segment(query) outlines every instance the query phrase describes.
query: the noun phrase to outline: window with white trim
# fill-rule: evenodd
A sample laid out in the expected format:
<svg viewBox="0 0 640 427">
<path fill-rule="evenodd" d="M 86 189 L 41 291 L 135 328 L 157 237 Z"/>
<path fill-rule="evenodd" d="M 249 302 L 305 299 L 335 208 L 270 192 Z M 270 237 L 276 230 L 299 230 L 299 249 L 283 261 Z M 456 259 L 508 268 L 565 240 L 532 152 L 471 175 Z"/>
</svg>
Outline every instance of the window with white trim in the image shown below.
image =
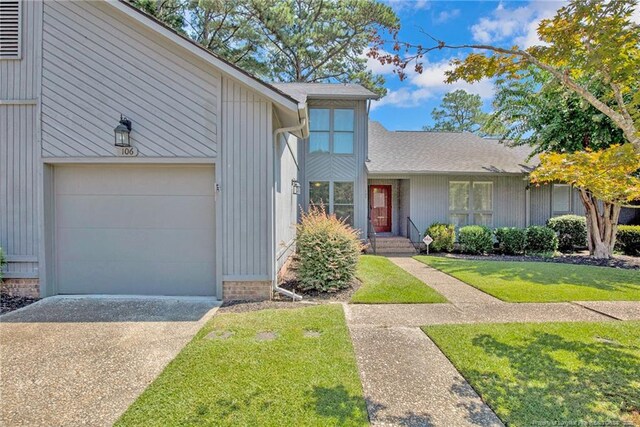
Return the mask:
<svg viewBox="0 0 640 427">
<path fill-rule="evenodd" d="M 309 184 L 309 206 L 324 206 L 327 213 L 334 213 L 338 218 L 343 219 L 349 224 L 353 226 L 354 206 L 354 182 L 311 181 Z"/>
<path fill-rule="evenodd" d="M 477 225 L 483 225 L 491 227 L 493 224 L 493 182 L 469 181 L 449 181 L 449 214 L 450 222 L 458 228 L 463 226 L 472 224 Z"/>
<path fill-rule="evenodd" d="M 566 214 L 571 212 L 571 186 L 567 184 L 553 184 L 552 189 L 552 207 L 553 215 L 560 214 Z"/>
<path fill-rule="evenodd" d="M 354 150 L 355 113 L 353 108 L 310 108 L 309 113 L 310 118 L 309 121 L 310 130 L 309 143 L 309 154 L 321 153 L 346 154 L 353 154 Z"/>
<path fill-rule="evenodd" d="M 5 59 L 20 59 L 21 49 L 21 0 L 0 0 L 0 60 Z"/>
</svg>

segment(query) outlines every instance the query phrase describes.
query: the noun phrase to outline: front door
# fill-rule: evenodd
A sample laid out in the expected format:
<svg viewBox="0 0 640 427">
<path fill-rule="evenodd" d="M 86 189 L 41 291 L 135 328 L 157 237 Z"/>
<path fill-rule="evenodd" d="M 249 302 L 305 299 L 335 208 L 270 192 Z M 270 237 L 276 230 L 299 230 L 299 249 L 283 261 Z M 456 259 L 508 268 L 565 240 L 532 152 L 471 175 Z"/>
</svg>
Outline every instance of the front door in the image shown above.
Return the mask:
<svg viewBox="0 0 640 427">
<path fill-rule="evenodd" d="M 369 196 L 370 218 L 376 232 L 391 232 L 391 224 L 392 208 L 391 203 L 392 185 L 369 185 Z"/>
</svg>

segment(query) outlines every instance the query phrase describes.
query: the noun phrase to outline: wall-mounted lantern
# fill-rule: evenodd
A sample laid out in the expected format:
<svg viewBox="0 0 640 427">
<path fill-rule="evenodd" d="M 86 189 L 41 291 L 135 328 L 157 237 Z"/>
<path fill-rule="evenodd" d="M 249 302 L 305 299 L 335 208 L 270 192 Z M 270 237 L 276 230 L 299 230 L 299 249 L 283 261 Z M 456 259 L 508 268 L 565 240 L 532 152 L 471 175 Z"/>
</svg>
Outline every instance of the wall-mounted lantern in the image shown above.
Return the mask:
<svg viewBox="0 0 640 427">
<path fill-rule="evenodd" d="M 301 186 L 297 179 L 292 179 L 291 183 L 292 187 L 292 193 L 295 195 L 300 195 L 301 193 Z"/>
<path fill-rule="evenodd" d="M 114 129 L 115 139 L 115 147 L 131 147 L 130 138 L 130 133 L 132 128 L 132 124 L 130 120 L 125 117 L 121 115 L 121 117 L 118 126 Z"/>
</svg>

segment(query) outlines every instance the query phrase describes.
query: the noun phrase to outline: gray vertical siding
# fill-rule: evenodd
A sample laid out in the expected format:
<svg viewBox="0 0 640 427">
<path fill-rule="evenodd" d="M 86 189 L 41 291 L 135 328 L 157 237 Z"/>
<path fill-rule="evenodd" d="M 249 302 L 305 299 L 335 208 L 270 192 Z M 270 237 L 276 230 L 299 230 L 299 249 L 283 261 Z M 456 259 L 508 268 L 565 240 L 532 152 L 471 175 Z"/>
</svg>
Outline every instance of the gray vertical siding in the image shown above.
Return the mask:
<svg viewBox="0 0 640 427">
<path fill-rule="evenodd" d="M 296 137 L 289 134 L 279 136 L 276 146 L 276 180 L 275 184 L 276 196 L 275 200 L 276 208 L 276 257 L 278 270 L 282 267 L 288 256 L 292 253 L 295 248 L 294 242 L 296 235 L 297 213 L 299 204 L 298 196 L 293 194 L 291 181 L 298 178 L 299 171 L 296 162 L 298 146 L 298 142 Z M 287 147 L 287 141 L 291 150 Z"/>
<path fill-rule="evenodd" d="M 272 103 L 233 79 L 223 78 L 222 131 L 223 138 L 221 154 L 221 182 L 223 242 L 223 280 L 270 280 L 272 271 L 270 224 L 272 216 L 271 205 L 273 182 Z"/>
<path fill-rule="evenodd" d="M 408 211 L 411 219 L 422 233 L 432 222 L 449 222 L 449 202 L 448 197 L 449 181 L 488 181 L 494 183 L 493 201 L 494 205 L 493 213 L 494 227 L 514 226 L 525 227 L 525 188 L 527 183 L 522 176 L 450 175 L 407 175 L 403 176 L 383 177 L 387 179 L 401 179 L 408 180 L 402 185 L 405 191 L 408 186 L 409 201 L 405 201 L 402 211 Z M 374 183 L 383 176 L 371 176 L 369 182 Z M 396 206 L 393 210 L 400 211 L 400 206 Z M 403 225 L 398 221 L 399 229 Z"/>
<path fill-rule="evenodd" d="M 309 108 L 319 107 L 354 108 L 355 114 L 354 155 L 346 155 L 318 154 L 308 155 L 308 140 L 299 143 L 303 173 L 303 206 L 308 205 L 308 183 L 312 181 L 354 181 L 354 228 L 359 229 L 365 238 L 366 234 L 367 220 L 368 215 L 367 200 L 367 183 L 366 160 L 368 131 L 367 133 L 368 120 L 366 108 L 366 101 L 343 101 L 309 100 L 308 104 Z"/>
<path fill-rule="evenodd" d="M 37 105 L 0 105 L 0 244 L 9 261 L 6 270 L 6 277 L 38 277 L 37 261 L 38 251 L 38 228 L 37 199 L 38 153 L 36 129 L 37 129 Z"/>
<path fill-rule="evenodd" d="M 42 25 L 42 1 L 22 1 L 21 60 L 0 60 L 0 100 L 11 100 L 38 99 L 40 92 L 39 78 L 40 72 L 40 56 Z"/>
<path fill-rule="evenodd" d="M 42 20 L 42 1 L 24 1 L 22 4 L 21 59 L 0 60 L 0 246 L 9 259 L 4 274 L 6 278 L 38 278 L 39 229 L 38 224 L 38 186 L 37 182 L 39 153 L 38 116 L 38 102 L 40 95 L 40 79 Z"/>
<path fill-rule="evenodd" d="M 531 197 L 531 225 L 545 225 L 548 219 L 555 215 L 552 211 L 552 185 L 541 185 L 537 187 L 532 186 L 530 191 Z M 571 214 L 584 215 L 585 211 L 578 192 L 579 191 L 573 189 L 571 203 Z"/>
<path fill-rule="evenodd" d="M 217 156 L 218 116 L 220 97 L 220 75 L 202 60 L 152 31 L 143 28 L 132 19 L 105 2 L 63 1 L 46 1 L 44 5 L 43 79 L 42 104 L 43 156 L 48 157 L 115 157 L 113 129 L 117 124 L 121 112 L 133 121 L 132 141 L 139 151 L 139 157 L 213 157 Z"/>
</svg>

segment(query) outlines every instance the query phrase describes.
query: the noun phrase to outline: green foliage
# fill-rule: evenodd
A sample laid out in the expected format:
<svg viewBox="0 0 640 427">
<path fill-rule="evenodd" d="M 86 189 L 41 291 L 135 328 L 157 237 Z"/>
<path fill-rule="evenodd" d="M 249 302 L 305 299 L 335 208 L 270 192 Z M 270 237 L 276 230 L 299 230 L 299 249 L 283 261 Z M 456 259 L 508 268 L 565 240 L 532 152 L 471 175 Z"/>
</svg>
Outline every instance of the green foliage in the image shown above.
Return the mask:
<svg viewBox="0 0 640 427">
<path fill-rule="evenodd" d="M 525 229 L 512 227 L 504 227 L 502 228 L 498 228 L 494 231 L 499 249 L 503 253 L 509 255 L 521 255 L 525 253 L 527 238 Z"/>
<path fill-rule="evenodd" d="M 559 242 L 559 250 L 563 252 L 573 252 L 578 247 L 585 247 L 587 244 L 587 235 L 586 218 L 582 216 L 572 215 L 557 216 L 559 217 L 550 218 L 547 222 L 547 226 L 557 233 Z"/>
<path fill-rule="evenodd" d="M 386 92 L 383 75 L 373 75 L 366 65 L 366 59 L 362 54 L 367 48 L 376 32 L 383 33 L 395 30 L 399 27 L 398 17 L 390 6 L 373 0 L 281 0 L 276 2 L 269 0 L 168 0 L 132 0 L 133 4 L 162 20 L 178 31 L 186 32 L 188 36 L 216 54 L 258 77 L 271 81 L 282 82 L 347 82 L 358 83 L 383 96 Z"/>
<path fill-rule="evenodd" d="M 426 231 L 426 234 L 433 238 L 433 242 L 429 246 L 429 250 L 435 252 L 445 251 L 450 252 L 453 250 L 455 241 L 455 228 L 454 224 L 432 223 Z"/>
<path fill-rule="evenodd" d="M 640 256 L 640 226 L 619 225 L 616 240 L 616 249 L 627 255 L 636 256 Z"/>
<path fill-rule="evenodd" d="M 526 238 L 527 244 L 526 249 L 527 253 L 534 254 L 553 254 L 558 248 L 558 238 L 556 235 L 555 231 L 548 227 L 540 226 L 531 226 L 526 228 Z"/>
<path fill-rule="evenodd" d="M 469 226 L 465 226 L 459 229 L 459 242 L 463 252 L 473 254 L 482 254 L 491 251 L 493 244 L 492 232 L 487 226 L 470 225 Z"/>
<path fill-rule="evenodd" d="M 333 215 L 327 215 L 323 207 L 311 207 L 308 213 L 303 213 L 298 229 L 296 242 L 300 263 L 298 272 L 300 284 L 302 289 L 328 292 L 335 291 L 349 286 L 355 277 L 359 256 L 362 248 L 357 231 L 348 226 L 345 222 L 338 219 Z"/>
<path fill-rule="evenodd" d="M 465 90 L 459 89 L 444 95 L 440 107 L 432 110 L 431 116 L 435 123 L 432 127 L 425 126 L 423 129 L 428 130 L 452 132 L 479 132 L 482 128 L 488 115 L 482 111 L 482 101 L 480 96 L 476 94 L 469 94 Z"/>
<path fill-rule="evenodd" d="M 521 78 L 512 80 L 508 79 L 499 81 L 493 103 L 494 109 L 486 124 L 487 132 L 501 136 L 503 140 L 508 140 L 510 145 L 531 145 L 534 153 L 551 152 L 574 152 L 589 148 L 595 150 L 603 149 L 623 140 L 623 133 L 608 117 L 575 93 L 568 90 L 548 73 L 532 67 L 521 72 Z M 605 87 L 601 80 L 584 78 L 580 81 L 599 97 L 604 95 Z"/>
</svg>

